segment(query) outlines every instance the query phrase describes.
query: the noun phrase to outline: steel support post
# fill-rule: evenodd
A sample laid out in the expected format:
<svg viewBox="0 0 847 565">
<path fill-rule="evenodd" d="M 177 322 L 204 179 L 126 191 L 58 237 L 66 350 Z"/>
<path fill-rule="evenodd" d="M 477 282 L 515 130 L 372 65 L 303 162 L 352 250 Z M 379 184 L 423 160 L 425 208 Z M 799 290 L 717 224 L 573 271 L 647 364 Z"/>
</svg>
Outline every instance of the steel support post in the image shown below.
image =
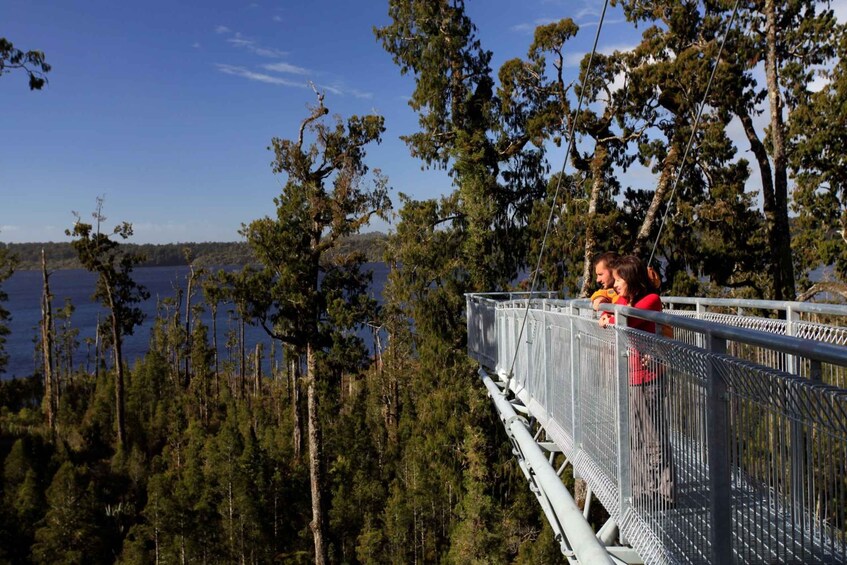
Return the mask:
<svg viewBox="0 0 847 565">
<path fill-rule="evenodd" d="M 805 488 L 805 466 L 806 454 L 808 446 L 803 428 L 802 419 L 799 414 L 795 414 L 791 419 L 790 429 L 791 485 L 791 496 L 794 509 L 803 516 Z M 789 302 L 785 310 L 786 320 L 786 336 L 797 336 L 797 324 L 800 320 L 800 315 Z M 802 377 L 801 373 L 802 359 L 794 355 L 785 354 L 786 372 Z M 796 403 L 790 403 L 789 412 L 796 412 Z M 810 374 L 808 378 L 814 378 Z"/>
<path fill-rule="evenodd" d="M 709 353 L 707 368 L 706 436 L 708 460 L 710 529 L 709 535 L 711 563 L 732 563 L 732 502 L 729 439 L 729 418 L 727 386 L 718 369 L 719 359 L 713 354 L 722 355 L 726 353 L 726 340 L 714 336 L 709 332 L 706 337 Z"/>
<path fill-rule="evenodd" d="M 617 374 L 617 419 L 618 435 L 617 458 L 618 474 L 619 518 L 621 522 L 631 507 L 632 499 L 631 464 L 630 414 L 629 393 L 629 348 L 628 339 L 623 330 L 615 328 L 615 352 L 617 356 L 616 370 Z M 616 323 L 625 327 L 627 321 L 619 312 L 616 316 Z M 621 544 L 625 543 L 623 532 L 621 532 Z"/>
<path fill-rule="evenodd" d="M 545 412 L 548 422 L 553 415 L 553 399 L 552 384 L 555 372 L 553 367 L 552 358 L 552 325 L 549 320 L 552 318 L 547 310 L 543 314 L 544 340 L 543 356 L 545 361 L 544 365 L 545 369 L 544 376 L 544 390 L 545 398 L 544 402 Z"/>
<path fill-rule="evenodd" d="M 571 432 L 573 441 L 574 451 L 573 458 L 576 459 L 576 455 L 581 448 L 581 420 L 578 416 L 579 404 L 578 400 L 580 391 L 581 361 L 581 348 L 582 338 L 581 334 L 575 335 L 572 332 L 571 339 L 571 363 L 573 368 L 570 385 L 571 391 L 570 401 L 571 403 Z M 573 319 L 570 326 L 574 327 Z M 574 476 L 576 476 L 576 470 L 574 467 Z"/>
</svg>

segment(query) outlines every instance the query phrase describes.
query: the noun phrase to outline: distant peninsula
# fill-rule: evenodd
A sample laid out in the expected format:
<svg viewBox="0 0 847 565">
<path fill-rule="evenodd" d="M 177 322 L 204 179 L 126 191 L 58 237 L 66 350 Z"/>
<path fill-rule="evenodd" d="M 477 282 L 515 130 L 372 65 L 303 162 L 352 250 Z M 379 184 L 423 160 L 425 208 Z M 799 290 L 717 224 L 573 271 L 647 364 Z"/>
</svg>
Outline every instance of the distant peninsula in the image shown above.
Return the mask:
<svg viewBox="0 0 847 565">
<path fill-rule="evenodd" d="M 140 266 L 145 267 L 186 265 L 186 250 L 196 266 L 249 265 L 257 262 L 247 242 L 206 242 L 192 243 L 153 244 L 140 244 L 126 243 L 121 245 L 128 251 L 139 252 L 147 258 Z M 0 243 L 0 247 L 5 247 L 18 258 L 17 270 L 41 269 L 41 250 L 45 251 L 49 269 L 75 269 L 82 268 L 72 247 L 69 242 Z M 355 235 L 346 239 L 333 251 L 338 254 L 347 254 L 357 251 L 363 253 L 368 262 L 382 262 L 387 239 L 387 235 L 378 231 Z"/>
</svg>

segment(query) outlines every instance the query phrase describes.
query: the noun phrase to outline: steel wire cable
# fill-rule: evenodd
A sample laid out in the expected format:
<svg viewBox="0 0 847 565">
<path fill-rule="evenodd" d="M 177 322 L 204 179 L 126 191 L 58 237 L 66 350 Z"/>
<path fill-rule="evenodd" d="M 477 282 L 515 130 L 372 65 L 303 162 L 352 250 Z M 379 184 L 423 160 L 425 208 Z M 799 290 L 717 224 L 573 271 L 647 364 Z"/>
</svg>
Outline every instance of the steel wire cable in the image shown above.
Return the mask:
<svg viewBox="0 0 847 565">
<path fill-rule="evenodd" d="M 579 96 L 577 106 L 568 136 L 568 143 L 551 205 L 551 209 L 549 214 L 536 265 L 533 275 L 525 310 L 516 343 L 515 352 L 508 373 L 504 392 L 508 394 L 508 386 L 513 374 L 514 368 L 517 358 L 520 342 L 523 336 L 530 308 L 532 297 L 535 290 L 547 241 L 555 212 L 568 158 L 571 153 L 574 143 L 576 127 L 588 85 L 593 69 L 593 63 L 609 0 L 605 0 L 595 36 L 586 71 L 585 80 Z"/>
<path fill-rule="evenodd" d="M 683 171 L 685 166 L 686 161 L 700 122 L 717 68 L 718 68 L 727 38 L 733 26 L 737 13 L 740 0 L 736 0 L 730 20 L 721 42 L 715 62 L 710 74 L 702 100 L 698 109 L 696 117 L 679 167 L 677 171 L 657 235 L 653 244 L 649 258 L 647 262 L 648 268 L 652 263 L 658 242 L 666 222 L 668 215 L 673 203 L 673 199 Z"/>
</svg>

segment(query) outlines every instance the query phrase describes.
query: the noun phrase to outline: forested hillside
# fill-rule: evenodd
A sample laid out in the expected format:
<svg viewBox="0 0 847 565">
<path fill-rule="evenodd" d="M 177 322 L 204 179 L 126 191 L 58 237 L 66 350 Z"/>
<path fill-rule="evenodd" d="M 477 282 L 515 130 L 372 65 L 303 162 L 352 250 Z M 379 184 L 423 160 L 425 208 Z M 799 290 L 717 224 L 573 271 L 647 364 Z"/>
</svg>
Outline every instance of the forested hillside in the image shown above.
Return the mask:
<svg viewBox="0 0 847 565">
<path fill-rule="evenodd" d="M 403 138 L 423 166 L 448 170 L 452 182 L 438 199 L 389 198 L 390 183 L 367 153 L 386 133 L 381 115 L 335 117 L 320 88 L 299 124 L 284 124 L 271 143 L 274 171 L 285 182 L 262 218 L 243 218 L 245 244 L 131 245 L 131 223 L 105 225 L 99 200 L 93 223 L 68 226 L 69 244 L 55 244 L 46 267 L 44 293 L 49 298 L 49 270 L 77 263 L 97 275 L 96 299 L 108 314 L 94 343 L 86 344 L 95 369 L 87 373 L 65 361 L 82 349 L 73 328 L 73 310 L 53 312 L 45 298 L 37 337 L 43 370 L 29 380 L 0 382 L 0 561 L 15 563 L 232 563 L 561 563 L 561 550 L 523 478 L 466 352 L 465 293 L 510 289 L 520 273 L 533 272 L 540 255 L 540 284 L 577 294 L 589 290 L 591 258 L 603 249 L 654 257 L 670 294 L 792 299 L 807 288 L 809 271 L 831 264 L 836 285 L 847 283 L 847 170 L 841 157 L 847 119 L 847 34 L 825 2 L 745 3 L 719 62 L 718 43 L 732 13 L 724 3 L 621 1 L 628 24 L 639 28 L 643 40 L 631 50 L 590 55 L 570 49 L 569 41 L 582 30 L 569 18 L 539 26 L 527 41 L 527 57 L 506 61 L 498 70 L 461 1 L 389 0 L 387 24 L 374 30 L 377 40 L 401 72 L 415 79 L 409 103 L 419 118 L 418 129 Z M 147 356 L 131 367 L 122 361 L 122 341 L 140 322 L 139 304 L 148 294 L 133 278 L 134 269 L 149 264 L 191 264 L 189 289 L 161 301 Z M 391 269 L 380 307 L 369 295 L 365 263 L 383 242 L 378 235 L 357 236 L 373 219 L 393 216 L 394 230 L 385 240 L 384 259 Z M 40 247 L 0 246 L 0 283 L 15 265 L 41 268 Z M 243 328 L 251 323 L 267 330 L 267 345 L 246 351 Z M 653 175 L 652 184 L 630 185 L 624 172 L 637 163 Z M 354 331 L 363 327 L 380 328 L 377 350 L 369 352 Z M 548 150 L 568 148 L 565 173 L 558 171 Z M 6 363 L 2 348 L 7 312 L 0 307 L 0 372 Z M 222 335 L 216 320 L 230 316 L 240 328 Z M 245 266 L 236 272 L 208 268 L 224 264 Z M 197 315 L 201 309 L 213 314 L 210 327 Z M 715 86 L 705 94 L 713 68 Z"/>
<path fill-rule="evenodd" d="M 125 249 L 141 255 L 144 259 L 138 266 L 170 266 L 185 265 L 189 263 L 207 267 L 256 264 L 256 257 L 247 242 L 204 242 L 196 243 L 188 242 L 169 244 L 139 244 L 127 243 Z M 50 260 L 51 269 L 77 269 L 83 267 L 69 242 L 47 242 L 45 243 L 16 243 L 0 244 L 6 247 L 9 253 L 17 258 L 17 268 L 24 270 L 40 269 L 42 249 Z M 377 231 L 352 235 L 342 240 L 334 253 L 363 253 L 369 262 L 383 261 L 386 235 Z"/>
</svg>

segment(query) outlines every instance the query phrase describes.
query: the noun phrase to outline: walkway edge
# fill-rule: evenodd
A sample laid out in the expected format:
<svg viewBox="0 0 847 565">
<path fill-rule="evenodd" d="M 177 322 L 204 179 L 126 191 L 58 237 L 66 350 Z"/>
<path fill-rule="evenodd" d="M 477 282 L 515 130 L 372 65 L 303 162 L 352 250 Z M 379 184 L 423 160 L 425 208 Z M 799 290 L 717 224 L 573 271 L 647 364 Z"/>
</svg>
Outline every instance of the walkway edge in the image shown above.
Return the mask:
<svg viewBox="0 0 847 565">
<path fill-rule="evenodd" d="M 501 391 L 484 370 L 480 368 L 479 373 L 507 431 L 516 443 L 528 466 L 534 474 L 536 482 L 550 501 L 561 525 L 568 544 L 579 562 L 589 564 L 614 563 L 606 548 L 597 538 L 595 533 L 557 474 L 535 441 L 523 418 L 519 417 Z"/>
</svg>

